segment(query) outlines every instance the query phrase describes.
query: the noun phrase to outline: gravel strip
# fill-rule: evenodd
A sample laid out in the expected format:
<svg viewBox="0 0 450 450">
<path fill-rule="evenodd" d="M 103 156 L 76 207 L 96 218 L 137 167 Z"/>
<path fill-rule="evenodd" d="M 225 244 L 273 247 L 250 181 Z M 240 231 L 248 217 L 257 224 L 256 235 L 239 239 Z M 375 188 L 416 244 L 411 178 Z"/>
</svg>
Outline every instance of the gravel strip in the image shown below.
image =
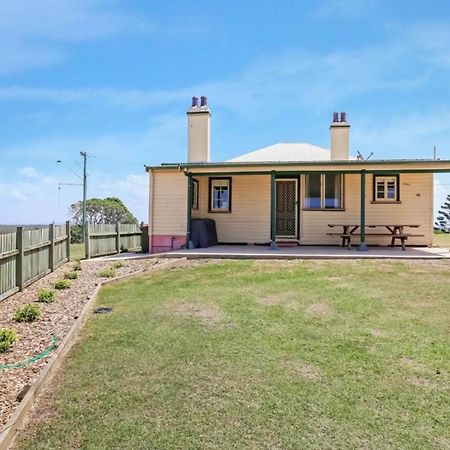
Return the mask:
<svg viewBox="0 0 450 450">
<path fill-rule="evenodd" d="M 51 344 L 52 336 L 56 337 L 60 343 L 71 327 L 98 283 L 103 280 L 98 275 L 99 271 L 113 266 L 114 262 L 110 261 L 91 261 L 82 261 L 82 269 L 77 280 L 72 280 L 72 285 L 70 289 L 62 290 L 56 290 L 56 300 L 52 303 L 37 303 L 41 308 L 41 316 L 37 321 L 30 323 L 21 323 L 14 321 L 13 317 L 16 308 L 31 302 L 36 302 L 39 289 L 52 287 L 55 281 L 62 278 L 66 272 L 72 271 L 74 263 L 67 263 L 57 269 L 52 273 L 34 283 L 21 292 L 17 293 L 0 303 L 0 327 L 12 328 L 16 330 L 19 339 L 8 352 L 0 353 L 0 364 L 9 364 L 23 361 L 38 354 L 43 351 Z M 53 353 L 25 367 L 13 369 L 0 369 L 0 431 L 6 423 L 19 403 L 17 396 L 25 385 L 31 385 L 37 378 Z M 122 260 L 123 267 L 114 269 L 117 277 L 146 269 L 168 261 L 151 258 L 146 259 Z M 180 265 L 180 260 L 173 260 L 173 266 Z"/>
</svg>

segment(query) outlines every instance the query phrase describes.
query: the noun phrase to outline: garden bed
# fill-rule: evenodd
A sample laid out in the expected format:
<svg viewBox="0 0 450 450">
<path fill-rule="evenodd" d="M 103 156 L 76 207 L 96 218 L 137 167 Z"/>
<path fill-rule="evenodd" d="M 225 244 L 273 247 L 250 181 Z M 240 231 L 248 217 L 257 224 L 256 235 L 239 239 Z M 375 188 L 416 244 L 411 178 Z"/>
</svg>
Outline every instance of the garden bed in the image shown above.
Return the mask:
<svg viewBox="0 0 450 450">
<path fill-rule="evenodd" d="M 38 292 L 42 289 L 53 288 L 55 282 L 64 278 L 64 274 L 73 270 L 75 263 L 67 263 L 27 288 L 0 303 L 0 328 L 11 328 L 16 331 L 18 339 L 8 351 L 0 354 L 0 430 L 2 429 L 20 402 L 17 397 L 26 386 L 32 384 L 37 378 L 52 354 L 51 344 L 61 342 L 64 337 L 74 323 L 86 303 L 98 284 L 107 278 L 99 276 L 100 272 L 113 268 L 109 275 L 120 276 L 141 271 L 159 264 L 157 259 L 122 260 L 122 267 L 113 267 L 117 263 L 113 261 L 86 261 L 82 263 L 82 270 L 77 272 L 79 277 L 71 281 L 70 289 L 56 290 L 56 300 L 51 303 L 38 302 Z M 40 316 L 35 322 L 17 322 L 14 318 L 16 309 L 30 303 L 38 304 L 42 312 Z M 49 353 L 37 361 L 19 368 L 1 368 L 1 366 L 20 363 L 40 354 L 48 349 Z"/>
</svg>

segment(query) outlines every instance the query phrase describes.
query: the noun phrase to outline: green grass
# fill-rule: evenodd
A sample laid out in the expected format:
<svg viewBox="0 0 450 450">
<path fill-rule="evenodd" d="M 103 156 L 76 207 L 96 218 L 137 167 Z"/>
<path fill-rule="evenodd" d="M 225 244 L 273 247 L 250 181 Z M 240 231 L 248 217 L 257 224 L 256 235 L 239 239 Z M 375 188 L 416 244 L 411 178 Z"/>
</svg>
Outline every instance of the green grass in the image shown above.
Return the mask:
<svg viewBox="0 0 450 450">
<path fill-rule="evenodd" d="M 257 262 L 244 261 L 209 264 L 191 268 L 161 271 L 128 281 L 103 287 L 97 304 L 115 307 L 111 314 L 91 317 L 55 386 L 52 396 L 46 399 L 19 448 L 28 449 L 85 448 L 182 449 L 335 449 L 448 448 L 450 443 L 448 420 L 448 389 L 450 381 L 450 354 L 448 327 L 450 308 L 450 273 L 448 263 L 357 261 Z"/>
<path fill-rule="evenodd" d="M 71 261 L 83 259 L 85 258 L 85 248 L 84 244 L 71 244 L 70 247 L 70 259 Z"/>
<path fill-rule="evenodd" d="M 450 233 L 444 233 L 435 231 L 434 234 L 433 245 L 439 247 L 450 247 Z"/>
</svg>

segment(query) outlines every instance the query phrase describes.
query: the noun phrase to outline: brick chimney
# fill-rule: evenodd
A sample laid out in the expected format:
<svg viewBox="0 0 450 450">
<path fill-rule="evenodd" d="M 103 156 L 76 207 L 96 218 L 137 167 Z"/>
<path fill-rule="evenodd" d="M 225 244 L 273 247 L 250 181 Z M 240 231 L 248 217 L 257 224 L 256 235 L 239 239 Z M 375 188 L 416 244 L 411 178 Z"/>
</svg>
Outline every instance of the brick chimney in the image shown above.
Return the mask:
<svg viewBox="0 0 450 450">
<path fill-rule="evenodd" d="M 350 125 L 347 121 L 345 112 L 341 112 L 340 115 L 336 112 L 334 112 L 332 122 L 330 126 L 330 146 L 331 160 L 349 160 L 349 133 Z"/>
<path fill-rule="evenodd" d="M 198 98 L 193 96 L 191 106 L 187 112 L 188 118 L 188 162 L 210 162 L 210 119 L 211 115 L 210 110 L 207 104 L 207 97 L 202 96 L 200 100 L 200 107 L 198 104 Z"/>
</svg>

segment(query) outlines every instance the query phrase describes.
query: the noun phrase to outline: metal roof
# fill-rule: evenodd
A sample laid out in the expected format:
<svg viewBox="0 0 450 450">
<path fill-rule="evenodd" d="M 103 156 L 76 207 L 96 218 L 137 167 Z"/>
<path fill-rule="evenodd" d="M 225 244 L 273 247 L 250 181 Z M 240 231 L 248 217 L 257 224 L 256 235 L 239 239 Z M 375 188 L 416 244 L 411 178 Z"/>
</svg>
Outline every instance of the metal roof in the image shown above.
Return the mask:
<svg viewBox="0 0 450 450">
<path fill-rule="evenodd" d="M 278 161 L 278 162 L 285 161 L 307 160 L 307 161 L 330 160 L 331 158 L 329 149 L 324 148 L 306 143 L 277 143 L 239 156 L 226 161 L 229 162 L 245 162 Z M 349 159 L 354 159 L 353 157 Z"/>
<path fill-rule="evenodd" d="M 381 159 L 379 160 L 324 160 L 286 161 L 235 161 L 213 162 L 184 162 L 166 163 L 156 166 L 146 166 L 146 170 L 161 168 L 210 168 L 233 167 L 278 166 L 313 166 L 336 165 L 349 165 L 353 166 L 372 165 L 398 165 L 409 164 L 432 163 L 438 164 L 441 163 L 450 164 L 450 160 L 418 159 Z"/>
</svg>

